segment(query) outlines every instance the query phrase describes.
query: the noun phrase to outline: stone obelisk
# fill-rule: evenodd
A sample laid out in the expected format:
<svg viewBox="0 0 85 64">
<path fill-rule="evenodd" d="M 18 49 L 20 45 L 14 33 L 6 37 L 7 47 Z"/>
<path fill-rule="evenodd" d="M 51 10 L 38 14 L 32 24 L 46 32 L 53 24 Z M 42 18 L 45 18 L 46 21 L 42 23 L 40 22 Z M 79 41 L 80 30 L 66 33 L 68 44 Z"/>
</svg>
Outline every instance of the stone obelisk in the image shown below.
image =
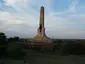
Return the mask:
<svg viewBox="0 0 85 64">
<path fill-rule="evenodd" d="M 37 30 L 37 34 L 33 39 L 31 42 L 33 43 L 31 43 L 32 47 L 37 47 L 41 49 L 47 49 L 51 51 L 53 50 L 52 42 L 50 38 L 47 37 L 45 33 L 44 20 L 44 8 L 45 7 L 41 6 L 40 11 L 40 20 L 39 25 Z"/>
<path fill-rule="evenodd" d="M 34 38 L 35 41 L 46 43 L 52 43 L 52 41 L 47 37 L 45 33 L 44 20 L 44 8 L 45 7 L 41 6 L 40 11 L 40 19 L 39 26 L 37 30 L 37 34 Z"/>
</svg>

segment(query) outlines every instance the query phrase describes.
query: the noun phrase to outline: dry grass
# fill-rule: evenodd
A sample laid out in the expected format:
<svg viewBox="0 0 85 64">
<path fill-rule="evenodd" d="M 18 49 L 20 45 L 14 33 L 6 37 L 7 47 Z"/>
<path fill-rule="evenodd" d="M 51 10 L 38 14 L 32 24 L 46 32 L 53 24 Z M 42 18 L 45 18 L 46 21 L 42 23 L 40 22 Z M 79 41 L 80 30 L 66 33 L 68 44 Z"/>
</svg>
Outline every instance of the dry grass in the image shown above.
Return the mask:
<svg viewBox="0 0 85 64">
<path fill-rule="evenodd" d="M 8 56 L 10 59 L 11 60 L 6 60 L 8 61 L 4 60 L 4 64 L 27 64 L 25 63 L 30 64 L 85 64 L 85 56 L 83 55 L 79 55 L 75 56 L 77 55 L 73 55 L 65 56 L 57 55 L 56 52 L 51 52 L 47 53 L 34 50 L 27 49 L 23 49 L 21 45 L 20 47 L 20 44 L 16 44 L 18 43 L 9 45 Z M 25 53 L 26 54 L 23 53 L 24 51 Z"/>
</svg>

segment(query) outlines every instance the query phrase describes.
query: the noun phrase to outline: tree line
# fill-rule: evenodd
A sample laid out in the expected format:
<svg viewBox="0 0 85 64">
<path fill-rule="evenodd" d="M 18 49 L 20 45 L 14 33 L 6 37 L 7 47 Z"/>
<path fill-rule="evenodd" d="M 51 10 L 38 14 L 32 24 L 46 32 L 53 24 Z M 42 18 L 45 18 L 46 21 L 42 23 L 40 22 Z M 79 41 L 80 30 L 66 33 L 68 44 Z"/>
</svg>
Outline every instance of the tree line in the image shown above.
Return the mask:
<svg viewBox="0 0 85 64">
<path fill-rule="evenodd" d="M 11 43 L 17 41 L 19 41 L 19 37 L 18 36 L 7 38 L 5 34 L 6 33 L 0 32 L 0 56 L 1 58 L 4 54 L 6 52 L 8 43 L 11 42 Z"/>
</svg>

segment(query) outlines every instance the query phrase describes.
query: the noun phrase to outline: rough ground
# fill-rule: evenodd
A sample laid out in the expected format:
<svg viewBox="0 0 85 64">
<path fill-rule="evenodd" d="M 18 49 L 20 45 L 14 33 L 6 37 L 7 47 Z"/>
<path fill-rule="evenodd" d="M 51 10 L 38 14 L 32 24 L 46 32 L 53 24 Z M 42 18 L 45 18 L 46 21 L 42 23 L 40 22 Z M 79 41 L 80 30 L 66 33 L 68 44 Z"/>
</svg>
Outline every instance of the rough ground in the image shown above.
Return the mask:
<svg viewBox="0 0 85 64">
<path fill-rule="evenodd" d="M 12 58 L 3 58 L 0 60 L 0 64 L 85 64 L 85 56 L 75 56 L 75 55 L 70 55 L 70 56 L 61 56 L 53 53 L 45 53 L 45 52 L 39 52 L 34 50 L 23 49 L 22 51 L 25 52 L 25 54 L 24 57 L 22 57 L 22 59 L 19 59 L 19 58 L 18 59 L 12 59 Z M 15 46 L 16 46 L 16 48 L 20 46 L 16 46 L 17 44 L 14 45 L 14 44 L 11 45 L 7 47 L 10 47 L 10 46 L 13 47 L 13 50 Z M 12 48 L 9 48 L 9 49 L 12 49 Z M 14 47 L 13 47 L 14 46 Z M 20 54 L 20 53 L 19 54 Z"/>
</svg>

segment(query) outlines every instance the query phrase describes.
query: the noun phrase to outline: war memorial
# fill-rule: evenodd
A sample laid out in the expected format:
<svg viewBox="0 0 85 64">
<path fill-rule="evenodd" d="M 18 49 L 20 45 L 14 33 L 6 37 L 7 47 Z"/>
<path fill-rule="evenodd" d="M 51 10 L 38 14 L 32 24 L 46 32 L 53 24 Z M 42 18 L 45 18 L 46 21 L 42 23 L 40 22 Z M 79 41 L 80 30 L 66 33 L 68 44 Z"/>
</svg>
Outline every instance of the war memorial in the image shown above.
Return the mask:
<svg viewBox="0 0 85 64">
<path fill-rule="evenodd" d="M 44 49 L 47 49 L 52 50 L 53 46 L 52 47 L 52 42 L 50 38 L 46 36 L 45 32 L 44 21 L 44 8 L 45 7 L 41 6 L 40 11 L 40 20 L 39 25 L 37 31 L 37 33 L 31 41 L 31 44 L 33 48 L 34 46 L 37 47 Z"/>
</svg>

